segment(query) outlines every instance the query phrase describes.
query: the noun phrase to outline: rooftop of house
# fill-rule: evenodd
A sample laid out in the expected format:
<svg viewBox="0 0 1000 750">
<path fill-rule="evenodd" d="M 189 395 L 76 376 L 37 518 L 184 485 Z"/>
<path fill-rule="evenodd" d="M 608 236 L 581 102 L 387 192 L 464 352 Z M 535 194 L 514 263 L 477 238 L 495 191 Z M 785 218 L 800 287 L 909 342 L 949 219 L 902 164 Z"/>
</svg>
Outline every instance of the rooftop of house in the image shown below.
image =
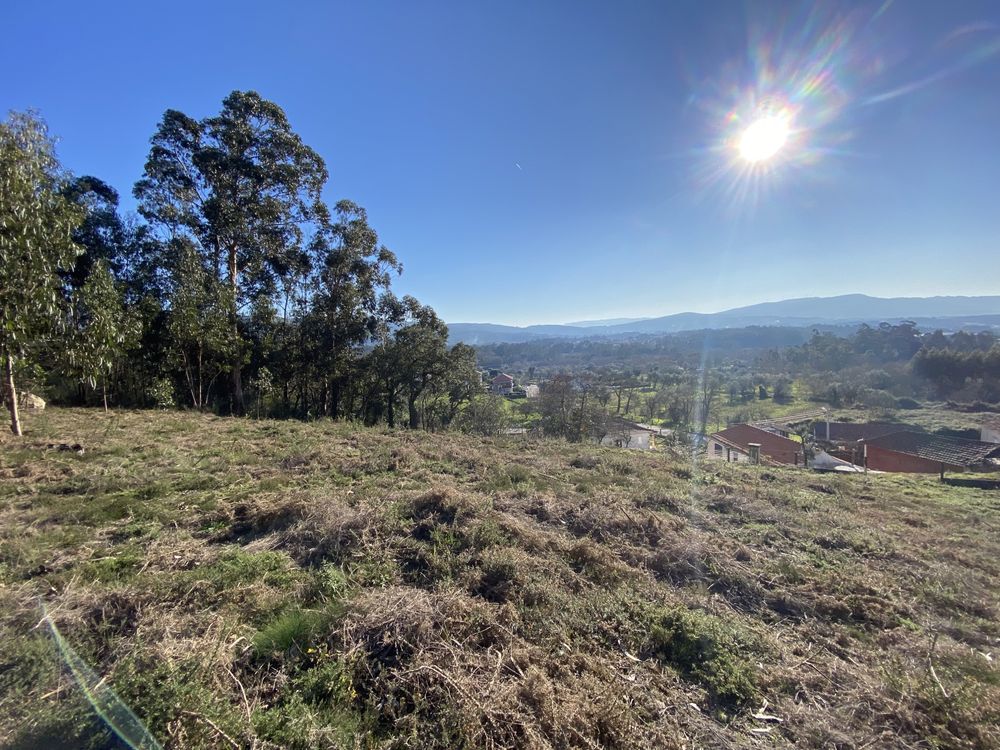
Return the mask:
<svg viewBox="0 0 1000 750">
<path fill-rule="evenodd" d="M 726 429 L 712 434 L 711 438 L 730 445 L 748 453 L 750 443 L 760 444 L 762 453 L 768 455 L 794 453 L 802 449 L 801 444 L 795 441 L 748 424 L 737 424 Z"/>
<path fill-rule="evenodd" d="M 1000 444 L 908 431 L 901 431 L 866 440 L 868 445 L 947 464 L 961 466 L 968 466 L 984 463 L 989 459 L 1000 458 Z"/>
<path fill-rule="evenodd" d="M 817 440 L 835 442 L 856 442 L 862 440 L 870 440 L 885 435 L 901 431 L 920 432 L 919 428 L 907 424 L 899 423 L 872 422 L 860 423 L 816 421 L 813 426 L 813 435 Z"/>
<path fill-rule="evenodd" d="M 491 382 L 495 384 L 509 383 L 513 383 L 514 381 L 513 377 L 504 373 L 500 373 L 493 378 Z"/>
<path fill-rule="evenodd" d="M 621 431 L 644 432 L 655 434 L 659 434 L 659 430 L 623 418 L 619 416 L 611 418 L 607 424 L 610 431 Z"/>
</svg>

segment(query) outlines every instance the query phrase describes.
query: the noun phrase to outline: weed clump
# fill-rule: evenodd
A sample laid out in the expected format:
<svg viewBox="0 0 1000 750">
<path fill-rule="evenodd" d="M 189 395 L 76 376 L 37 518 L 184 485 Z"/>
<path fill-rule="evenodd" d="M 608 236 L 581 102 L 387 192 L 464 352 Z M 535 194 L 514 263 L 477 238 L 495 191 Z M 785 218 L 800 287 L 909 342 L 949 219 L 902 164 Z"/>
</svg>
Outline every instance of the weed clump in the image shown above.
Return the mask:
<svg viewBox="0 0 1000 750">
<path fill-rule="evenodd" d="M 570 467 L 591 470 L 596 468 L 600 465 L 601 461 L 599 457 L 592 455 L 581 455 L 573 458 L 570 462 Z"/>
<path fill-rule="evenodd" d="M 738 707 L 748 704 L 758 693 L 753 662 L 746 657 L 761 650 L 753 640 L 735 626 L 715 616 L 699 611 L 678 608 L 653 612 L 646 648 L 649 655 L 677 669 L 683 676 L 696 682 L 705 688 L 714 704 L 721 707 Z"/>
<path fill-rule="evenodd" d="M 301 654 L 315 648 L 314 644 L 343 612 L 342 607 L 332 605 L 322 609 L 307 609 L 295 606 L 284 611 L 261 628 L 253 638 L 253 646 L 257 655 L 261 657 Z"/>
</svg>

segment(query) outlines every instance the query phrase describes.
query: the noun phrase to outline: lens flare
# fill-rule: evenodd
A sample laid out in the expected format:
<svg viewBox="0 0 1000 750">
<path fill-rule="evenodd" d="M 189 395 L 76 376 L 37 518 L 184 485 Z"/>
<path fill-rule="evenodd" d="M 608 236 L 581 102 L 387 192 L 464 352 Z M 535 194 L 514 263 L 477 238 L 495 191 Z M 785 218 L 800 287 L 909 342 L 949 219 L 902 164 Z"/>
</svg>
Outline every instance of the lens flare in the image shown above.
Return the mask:
<svg viewBox="0 0 1000 750">
<path fill-rule="evenodd" d="M 787 142 L 790 131 L 790 125 L 787 117 L 780 115 L 765 115 L 754 121 L 743 133 L 739 140 L 738 149 L 742 158 L 751 163 L 765 161 L 775 156 Z"/>
</svg>

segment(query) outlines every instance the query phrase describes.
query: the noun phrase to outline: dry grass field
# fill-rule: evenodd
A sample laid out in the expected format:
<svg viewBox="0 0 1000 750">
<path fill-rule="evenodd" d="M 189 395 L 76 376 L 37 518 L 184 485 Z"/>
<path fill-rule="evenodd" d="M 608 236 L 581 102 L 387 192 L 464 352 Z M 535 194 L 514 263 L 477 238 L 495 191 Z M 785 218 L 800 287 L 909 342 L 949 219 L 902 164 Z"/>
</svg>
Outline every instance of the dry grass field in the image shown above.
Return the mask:
<svg viewBox="0 0 1000 750">
<path fill-rule="evenodd" d="M 0 747 L 126 747 L 105 728 L 74 678 L 70 651 L 58 649 L 45 613 L 80 660 L 104 679 L 94 701 L 125 729 L 107 703 L 109 686 L 166 748 L 892 748 L 1000 748 L 1000 494 L 941 486 L 933 478 L 830 476 L 792 470 L 729 465 L 556 442 L 510 441 L 363 428 L 348 424 L 237 420 L 196 414 L 52 409 L 28 416 L 26 438 L 0 437 Z"/>
</svg>

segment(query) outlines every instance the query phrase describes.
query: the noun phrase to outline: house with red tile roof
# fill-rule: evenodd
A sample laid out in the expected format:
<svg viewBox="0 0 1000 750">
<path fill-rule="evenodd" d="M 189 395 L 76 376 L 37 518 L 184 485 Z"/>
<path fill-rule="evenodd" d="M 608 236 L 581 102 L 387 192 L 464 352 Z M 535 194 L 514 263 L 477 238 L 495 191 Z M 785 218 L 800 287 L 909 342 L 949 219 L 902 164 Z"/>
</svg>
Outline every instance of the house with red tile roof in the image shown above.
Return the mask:
<svg viewBox="0 0 1000 750">
<path fill-rule="evenodd" d="M 987 470 L 1000 470 L 1000 444 L 917 432 L 900 431 L 864 441 L 867 466 L 874 470 L 909 473 L 940 473 L 943 477 L 944 471 Z"/>
<path fill-rule="evenodd" d="M 707 440 L 707 456 L 711 459 L 745 463 L 763 463 L 775 465 L 804 465 L 803 447 L 801 443 L 771 432 L 746 424 L 738 424 L 710 435 Z"/>
<path fill-rule="evenodd" d="M 495 394 L 502 395 L 508 395 L 513 392 L 514 384 L 514 377 L 504 373 L 499 373 L 490 381 L 490 391 Z"/>
</svg>

